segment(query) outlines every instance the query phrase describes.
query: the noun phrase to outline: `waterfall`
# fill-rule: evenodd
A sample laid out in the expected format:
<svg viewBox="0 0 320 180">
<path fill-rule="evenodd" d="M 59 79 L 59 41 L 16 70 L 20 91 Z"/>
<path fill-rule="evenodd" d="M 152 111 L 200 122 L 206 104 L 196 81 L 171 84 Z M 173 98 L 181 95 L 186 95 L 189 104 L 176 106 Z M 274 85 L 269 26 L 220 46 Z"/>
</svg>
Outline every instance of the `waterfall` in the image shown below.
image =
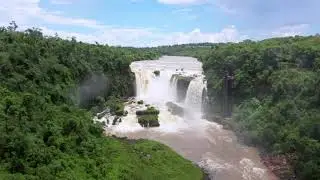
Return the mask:
<svg viewBox="0 0 320 180">
<path fill-rule="evenodd" d="M 207 94 L 207 83 L 203 74 L 201 62 L 193 58 L 183 57 L 164 57 L 157 60 L 135 61 L 130 65 L 131 71 L 135 74 L 136 84 L 136 99 L 130 100 L 125 104 L 125 109 L 128 113 L 127 116 L 121 117 L 122 121 L 116 125 L 110 125 L 106 127 L 107 133 L 132 138 L 152 139 L 166 144 L 196 163 L 206 171 L 212 179 L 228 180 L 232 179 L 251 180 L 257 180 L 276 179 L 274 178 L 269 178 L 260 161 L 260 159 L 255 151 L 251 149 L 238 144 L 234 135 L 229 131 L 225 131 L 222 125 L 205 120 L 202 113 L 205 108 L 204 104 L 208 101 Z M 160 127 L 148 128 L 141 127 L 136 116 L 136 111 L 146 109 L 147 104 L 154 107 L 160 111 L 158 118 Z M 95 121 L 106 121 L 109 117 L 100 119 L 96 116 Z M 160 76 L 155 76 L 154 71 L 160 70 Z M 144 104 L 138 104 L 135 100 L 143 100 Z M 176 69 L 184 69 L 182 72 Z"/>
<path fill-rule="evenodd" d="M 133 73 L 134 72 L 136 80 L 136 89 L 137 95 L 136 93 L 137 98 L 141 98 L 145 97 L 148 93 L 148 89 L 152 80 L 152 73 L 148 71 L 139 69 L 136 69 L 132 68 Z"/>
<path fill-rule="evenodd" d="M 172 95 L 172 97 L 176 102 L 177 98 L 177 92 L 178 94 L 177 89 L 178 89 L 177 84 L 178 80 L 177 76 L 173 75 L 172 76 L 170 82 L 171 91 Z"/>
<path fill-rule="evenodd" d="M 206 87 L 206 82 L 205 84 L 204 79 L 202 76 L 198 76 L 192 80 L 191 81 L 188 88 L 186 96 L 185 105 L 188 107 L 200 112 L 202 107 L 203 91 Z"/>
<path fill-rule="evenodd" d="M 132 63 L 130 67 L 131 67 L 131 71 L 135 74 L 136 82 L 136 98 L 147 102 L 151 104 L 164 104 L 167 102 L 183 103 L 181 105 L 193 111 L 201 112 L 202 105 L 203 99 L 203 92 L 206 87 L 206 83 L 204 81 L 204 76 L 201 75 L 201 71 L 189 70 L 186 68 L 185 72 L 176 72 L 176 66 L 172 66 L 171 70 L 168 66 L 171 63 L 163 62 L 159 61 L 157 65 L 156 61 L 149 61 L 144 63 L 140 62 Z M 166 66 L 167 70 L 161 70 L 160 76 L 155 76 L 153 72 L 156 70 L 162 69 Z M 176 65 L 176 62 L 171 64 Z"/>
<path fill-rule="evenodd" d="M 172 89 L 170 85 L 170 79 L 172 75 L 172 71 L 161 71 L 159 76 L 154 75 L 154 71 L 157 71 L 162 68 L 161 66 L 157 66 L 152 63 L 154 62 L 150 62 L 149 66 L 147 65 L 146 67 L 140 66 L 140 62 L 138 63 L 134 63 L 129 67 L 131 67 L 131 71 L 135 74 L 136 82 L 136 98 L 140 100 L 144 100 L 146 103 L 159 105 L 160 104 L 165 104 L 165 102 L 172 100 Z"/>
</svg>

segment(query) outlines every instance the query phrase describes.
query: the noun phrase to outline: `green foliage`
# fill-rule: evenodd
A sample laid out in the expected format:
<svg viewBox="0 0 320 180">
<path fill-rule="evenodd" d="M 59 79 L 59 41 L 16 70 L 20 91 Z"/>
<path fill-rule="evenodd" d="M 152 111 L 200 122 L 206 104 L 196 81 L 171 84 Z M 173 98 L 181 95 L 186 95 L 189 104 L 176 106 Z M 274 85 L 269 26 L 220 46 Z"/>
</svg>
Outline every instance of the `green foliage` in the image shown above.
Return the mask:
<svg viewBox="0 0 320 180">
<path fill-rule="evenodd" d="M 71 41 L 63 40 L 58 37 L 46 37 L 37 29 L 29 29 L 24 32 L 16 32 L 17 25 L 13 22 L 8 28 L 2 28 L 0 32 L 0 150 L 0 179 L 17 180 L 45 179 L 49 180 L 64 179 L 68 180 L 75 179 L 83 180 L 100 179 L 116 180 L 123 179 L 145 180 L 150 179 L 201 179 L 203 175 L 200 170 L 165 146 L 154 142 L 140 141 L 133 144 L 126 141 L 104 136 L 102 124 L 93 122 L 91 113 L 87 109 L 94 108 L 98 110 L 106 105 L 116 114 L 123 113 L 123 102 L 116 97 L 126 97 L 132 94 L 132 81 L 133 76 L 128 67 L 133 60 L 152 59 L 159 55 L 150 49 L 143 49 L 112 47 L 101 45 L 95 45 L 78 42 L 73 38 Z"/>
<path fill-rule="evenodd" d="M 138 116 L 138 123 L 143 127 L 159 127 L 160 125 L 158 119 L 158 115 L 140 115 L 142 116 Z"/>
<path fill-rule="evenodd" d="M 111 113 L 111 114 L 119 116 L 125 115 L 124 108 L 124 101 L 120 99 L 113 96 L 111 96 L 105 104 L 105 106 L 109 108 Z"/>
<path fill-rule="evenodd" d="M 140 110 L 136 111 L 136 115 L 158 115 L 159 114 L 159 110 L 158 110 L 154 107 L 152 106 L 148 106 L 146 110 Z"/>
<path fill-rule="evenodd" d="M 212 46 L 212 51 L 205 56 L 199 58 L 203 63 L 203 67 L 208 83 L 208 92 L 213 110 L 217 113 L 222 113 L 222 108 L 224 98 L 223 79 L 226 71 L 234 75 L 235 79 L 232 91 L 233 105 L 236 109 L 232 122 L 233 129 L 243 137 L 247 143 L 260 147 L 271 153 L 293 154 L 297 157 L 293 164 L 296 170 L 298 177 L 302 179 L 319 179 L 320 169 L 319 159 L 320 151 L 319 146 L 320 101 L 319 94 L 320 84 L 319 71 L 320 43 L 320 38 L 315 36 L 303 37 L 294 37 L 269 39 L 258 42 L 246 41 L 239 43 L 217 44 Z"/>
<path fill-rule="evenodd" d="M 320 40 L 319 36 L 310 36 L 306 37 L 296 36 L 295 37 L 277 38 L 268 39 L 257 42 L 248 40 L 238 43 L 223 43 L 217 44 L 207 43 L 164 46 L 156 48 L 160 53 L 167 55 L 178 55 L 195 57 L 202 61 L 204 71 L 207 81 L 209 101 L 210 106 L 207 111 L 222 115 L 225 95 L 224 84 L 224 77 L 227 72 L 234 75 L 234 82 L 231 96 L 233 101 L 232 106 L 235 107 L 234 116 L 228 123 L 245 142 L 262 148 L 270 153 L 293 154 L 296 158 L 292 163 L 299 178 L 308 180 L 319 179 L 320 169 L 320 141 Z"/>
<path fill-rule="evenodd" d="M 158 119 L 159 110 L 151 106 L 150 106 L 145 110 L 136 111 L 136 114 L 138 118 L 138 123 L 143 127 L 159 127 L 160 125 Z"/>
</svg>

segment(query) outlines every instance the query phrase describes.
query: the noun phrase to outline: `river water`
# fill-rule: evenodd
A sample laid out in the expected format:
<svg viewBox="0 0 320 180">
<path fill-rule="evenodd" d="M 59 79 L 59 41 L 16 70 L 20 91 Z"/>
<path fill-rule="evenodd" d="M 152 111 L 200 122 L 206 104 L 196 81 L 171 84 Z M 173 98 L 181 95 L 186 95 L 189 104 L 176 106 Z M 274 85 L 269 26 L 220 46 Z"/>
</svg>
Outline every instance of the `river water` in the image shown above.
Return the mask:
<svg viewBox="0 0 320 180">
<path fill-rule="evenodd" d="M 125 136 L 131 138 L 142 138 L 155 140 L 167 145 L 186 158 L 198 164 L 209 172 L 211 179 L 216 180 L 263 180 L 276 179 L 263 165 L 256 149 L 239 144 L 235 135 L 231 131 L 225 130 L 219 124 L 202 119 L 201 109 L 203 98 L 203 93 L 206 86 L 202 70 L 202 64 L 194 58 L 186 57 L 182 57 L 164 56 L 158 60 L 133 62 L 130 66 L 136 77 L 136 100 L 143 100 L 145 104 L 150 104 L 156 107 L 160 110 L 159 119 L 160 127 L 154 128 L 143 128 L 138 124 L 135 112 L 147 107 L 133 102 L 128 102 L 125 108 L 128 112 L 127 116 L 122 118 L 122 122 L 117 125 L 111 125 L 105 129 L 107 132 L 119 136 Z M 179 92 L 178 77 L 186 77 L 192 79 L 185 91 L 185 99 L 178 101 L 177 97 Z M 179 116 L 171 113 L 166 105 L 167 102 L 171 102 L 183 108 L 185 113 Z M 160 76 L 156 76 L 153 72 L 156 70 L 160 70 Z"/>
</svg>

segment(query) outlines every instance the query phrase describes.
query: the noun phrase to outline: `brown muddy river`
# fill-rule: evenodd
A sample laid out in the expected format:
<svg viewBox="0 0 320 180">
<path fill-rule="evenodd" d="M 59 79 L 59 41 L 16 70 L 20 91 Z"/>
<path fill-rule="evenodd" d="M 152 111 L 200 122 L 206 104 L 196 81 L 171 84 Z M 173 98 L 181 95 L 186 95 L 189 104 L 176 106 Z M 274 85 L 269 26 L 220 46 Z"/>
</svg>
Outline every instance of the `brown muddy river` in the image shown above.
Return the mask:
<svg viewBox="0 0 320 180">
<path fill-rule="evenodd" d="M 107 132 L 121 136 L 126 136 L 130 138 L 142 138 L 155 140 L 167 145 L 186 158 L 198 164 L 209 172 L 211 179 L 216 180 L 272 180 L 276 179 L 266 168 L 260 161 L 260 157 L 256 149 L 239 144 L 234 134 L 230 131 L 224 130 L 221 125 L 201 118 L 202 115 L 201 110 L 203 91 L 206 87 L 206 83 L 202 74 L 202 64 L 195 59 L 187 57 L 177 57 L 165 56 L 158 60 L 133 62 L 130 69 L 135 73 L 136 79 L 136 100 L 143 100 L 145 104 L 150 104 L 158 108 L 160 111 L 159 117 L 160 127 L 154 128 L 143 128 L 138 124 L 135 112 L 139 109 L 146 109 L 145 105 L 139 105 L 134 102 L 128 102 L 125 108 L 129 112 L 128 116 L 122 118 L 122 122 L 117 125 L 111 125 L 105 129 Z M 180 76 L 183 77 L 192 77 L 185 92 L 185 98 L 178 101 L 179 85 Z M 171 113 L 166 105 L 167 102 L 172 102 L 184 109 L 184 115 L 177 116 Z M 160 70 L 160 76 L 156 76 L 153 72 L 156 70 Z M 178 77 L 173 74 L 179 75 Z"/>
</svg>

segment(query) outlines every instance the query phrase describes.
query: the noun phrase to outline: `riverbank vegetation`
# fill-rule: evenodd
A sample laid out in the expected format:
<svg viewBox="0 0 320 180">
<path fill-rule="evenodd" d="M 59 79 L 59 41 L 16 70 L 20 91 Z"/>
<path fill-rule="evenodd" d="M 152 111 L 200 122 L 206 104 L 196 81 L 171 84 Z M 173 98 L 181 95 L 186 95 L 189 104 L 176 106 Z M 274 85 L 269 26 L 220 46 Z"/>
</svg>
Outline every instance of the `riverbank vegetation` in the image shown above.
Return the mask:
<svg viewBox="0 0 320 180">
<path fill-rule="evenodd" d="M 164 54 L 179 55 L 191 55 L 203 62 L 203 67 L 208 83 L 208 93 L 210 100 L 210 111 L 223 115 L 223 106 L 226 95 L 224 87 L 224 78 L 226 74 L 233 76 L 233 83 L 231 87 L 231 94 L 229 98 L 232 102 L 229 101 L 233 107 L 233 118 L 228 119 L 228 124 L 232 124 L 232 128 L 249 144 L 260 148 L 267 153 L 273 155 L 286 155 L 294 168 L 295 173 L 299 179 L 312 180 L 320 179 L 320 65 L 320 36 L 311 36 L 307 37 L 295 36 L 297 37 L 275 38 L 256 42 L 248 40 L 238 43 L 210 44 L 184 48 L 176 45 L 175 49 L 167 49 L 159 48 L 158 50 Z"/>
<path fill-rule="evenodd" d="M 134 179 L 138 180 L 159 179 L 202 179 L 203 174 L 200 169 L 165 146 L 155 142 L 142 140 L 134 141 L 120 140 L 113 137 L 105 137 L 100 123 L 93 123 L 92 115 L 108 106 L 114 114 L 123 114 L 123 107 L 120 98 L 132 96 L 134 78 L 129 68 L 130 63 L 135 60 L 150 59 L 157 58 L 159 54 L 151 49 L 143 49 L 112 47 L 105 45 L 78 42 L 74 37 L 71 41 L 62 39 L 57 36 L 51 37 L 44 36 L 39 29 L 29 29 L 24 32 L 17 32 L 15 22 L 8 27 L 0 27 L 0 150 L 0 179 L 13 180 L 33 180 L 44 179 L 48 180 L 63 179 L 77 179 L 81 180 L 96 179 Z"/>
</svg>

